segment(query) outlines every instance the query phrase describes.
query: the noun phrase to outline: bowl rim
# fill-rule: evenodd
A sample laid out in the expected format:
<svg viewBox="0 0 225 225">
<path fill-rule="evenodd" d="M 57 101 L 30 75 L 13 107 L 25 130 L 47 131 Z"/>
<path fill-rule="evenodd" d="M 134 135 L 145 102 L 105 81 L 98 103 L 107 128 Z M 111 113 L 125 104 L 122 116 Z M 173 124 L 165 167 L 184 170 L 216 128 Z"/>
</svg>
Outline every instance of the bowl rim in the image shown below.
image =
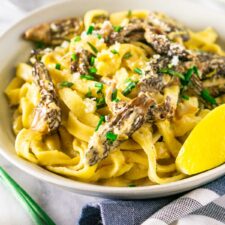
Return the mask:
<svg viewBox="0 0 225 225">
<path fill-rule="evenodd" d="M 117 187 L 105 186 L 94 184 L 73 180 L 49 171 L 45 169 L 40 166 L 39 167 L 48 173 L 42 173 L 41 170 L 31 169 L 30 166 L 32 163 L 13 154 L 4 150 L 4 148 L 0 147 L 0 154 L 11 163 L 23 171 L 39 179 L 68 189 L 73 190 L 79 193 L 87 195 L 102 196 L 106 197 L 121 198 L 124 194 L 125 197 L 130 196 L 129 198 L 137 198 L 139 199 L 146 198 L 145 196 L 155 197 L 152 195 L 156 195 L 156 197 L 170 195 L 165 193 L 171 192 L 175 194 L 176 193 L 185 191 L 186 189 L 181 187 L 190 183 L 194 183 L 193 187 L 197 187 L 201 184 L 207 183 L 225 174 L 225 164 L 220 165 L 217 167 L 207 171 L 173 182 L 164 184 L 147 186 L 129 187 Z M 62 0 L 62 1 L 50 3 L 34 10 L 22 16 L 18 21 L 11 24 L 9 28 L 3 30 L 3 31 L 0 35 L 0 41 L 11 32 L 14 28 L 28 19 L 33 16 L 39 13 L 43 10 L 46 10 L 52 7 L 63 5 L 65 3 L 73 2 L 73 0 Z M 188 190 L 191 188 L 186 188 Z"/>
</svg>

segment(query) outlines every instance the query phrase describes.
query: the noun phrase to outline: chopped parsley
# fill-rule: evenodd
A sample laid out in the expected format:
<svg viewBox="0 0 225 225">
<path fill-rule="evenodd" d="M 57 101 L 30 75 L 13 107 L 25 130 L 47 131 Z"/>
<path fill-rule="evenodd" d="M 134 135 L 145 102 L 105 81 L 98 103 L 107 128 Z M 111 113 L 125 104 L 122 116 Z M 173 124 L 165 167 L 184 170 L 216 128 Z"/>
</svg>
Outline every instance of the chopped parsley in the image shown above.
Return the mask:
<svg viewBox="0 0 225 225">
<path fill-rule="evenodd" d="M 126 87 L 123 91 L 123 93 L 122 91 L 123 95 L 125 95 L 126 96 L 130 94 L 133 88 L 134 89 L 136 86 L 136 82 L 132 81 L 128 82 L 128 83 Z"/>
<path fill-rule="evenodd" d="M 182 95 L 181 97 L 186 100 L 189 100 L 189 96 L 187 95 Z"/>
<path fill-rule="evenodd" d="M 90 69 L 89 67 L 89 73 L 92 74 L 96 74 L 97 70 L 95 67 L 91 67 Z"/>
<path fill-rule="evenodd" d="M 74 38 L 74 42 L 77 42 L 81 41 L 81 37 L 79 36 L 77 36 Z"/>
<path fill-rule="evenodd" d="M 94 80 L 95 78 L 91 75 L 80 75 L 80 78 L 83 79 L 90 80 Z"/>
<path fill-rule="evenodd" d="M 97 98 L 96 101 L 96 108 L 98 109 L 102 108 L 106 106 L 105 98 L 103 97 L 99 98 Z"/>
<path fill-rule="evenodd" d="M 112 101 L 116 101 L 117 99 L 117 89 L 114 89 L 112 93 L 111 99 Z"/>
<path fill-rule="evenodd" d="M 113 28 L 115 32 L 120 32 L 122 29 L 122 27 L 120 26 L 114 26 Z"/>
<path fill-rule="evenodd" d="M 93 56 L 91 56 L 90 61 L 90 65 L 93 66 L 94 66 L 95 61 L 95 57 Z"/>
<path fill-rule="evenodd" d="M 61 68 L 61 64 L 57 63 L 55 66 L 55 69 L 60 70 Z"/>
<path fill-rule="evenodd" d="M 217 105 L 217 103 L 214 97 L 212 97 L 208 89 L 203 89 L 201 92 L 201 97 L 208 102 L 213 105 Z"/>
<path fill-rule="evenodd" d="M 59 85 L 61 88 L 66 87 L 70 88 L 71 86 L 72 88 L 73 84 L 72 82 L 64 81 L 59 84 Z"/>
<path fill-rule="evenodd" d="M 78 60 L 77 59 L 77 57 L 76 53 L 73 53 L 71 56 L 71 60 L 74 61 Z"/>
<path fill-rule="evenodd" d="M 101 93 L 103 88 L 103 84 L 99 82 L 97 82 L 96 81 L 95 86 L 98 90 L 97 89 L 97 93 Z"/>
<path fill-rule="evenodd" d="M 134 72 L 140 75 L 144 74 L 143 73 L 141 69 L 140 68 L 136 68 L 135 67 Z"/>
<path fill-rule="evenodd" d="M 114 54 L 118 54 L 120 53 L 116 50 L 114 49 L 110 51 Z"/>
<path fill-rule="evenodd" d="M 92 98 L 92 93 L 90 88 L 89 86 L 88 91 L 85 96 L 85 97 L 90 98 Z"/>
<path fill-rule="evenodd" d="M 94 26 L 90 25 L 88 28 L 87 33 L 87 35 L 91 35 L 94 29 Z"/>
<path fill-rule="evenodd" d="M 179 77 L 181 80 L 185 80 L 185 78 L 183 74 L 168 68 L 164 68 L 159 70 L 160 73 L 169 74 L 170 75 Z"/>
<path fill-rule="evenodd" d="M 87 42 L 87 43 L 94 53 L 97 54 L 98 52 L 97 48 L 89 42 Z"/>
<path fill-rule="evenodd" d="M 132 57 L 132 54 L 129 52 L 128 52 L 124 54 L 123 58 L 126 59 L 130 59 L 128 58 Z"/>
<path fill-rule="evenodd" d="M 109 132 L 106 133 L 106 138 L 109 142 L 113 143 L 117 138 L 118 135 L 114 134 L 114 133 L 109 131 Z"/>
<path fill-rule="evenodd" d="M 101 114 L 100 119 L 96 127 L 95 131 L 98 131 L 99 127 L 101 126 L 104 121 L 105 123 L 105 117 L 106 116 L 102 115 Z"/>
</svg>

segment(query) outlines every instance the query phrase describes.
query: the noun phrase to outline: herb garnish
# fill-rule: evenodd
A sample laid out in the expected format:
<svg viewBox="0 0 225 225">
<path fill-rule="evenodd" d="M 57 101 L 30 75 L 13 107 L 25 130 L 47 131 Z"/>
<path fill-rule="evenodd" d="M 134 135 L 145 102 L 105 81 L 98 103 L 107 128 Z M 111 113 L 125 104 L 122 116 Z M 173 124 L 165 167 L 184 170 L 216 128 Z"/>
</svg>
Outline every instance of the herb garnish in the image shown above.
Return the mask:
<svg viewBox="0 0 225 225">
<path fill-rule="evenodd" d="M 90 69 L 89 67 L 89 73 L 92 74 L 96 74 L 97 70 L 95 67 L 91 67 Z"/>
<path fill-rule="evenodd" d="M 87 42 L 87 43 L 92 50 L 93 52 L 97 54 L 98 52 L 97 48 L 89 42 Z"/>
<path fill-rule="evenodd" d="M 85 97 L 90 98 L 92 98 L 92 93 L 90 88 L 89 86 L 88 91 L 85 96 Z"/>
<path fill-rule="evenodd" d="M 212 97 L 208 89 L 203 89 L 201 92 L 201 97 L 208 102 L 213 105 L 217 105 L 217 103 L 214 97 Z"/>
<path fill-rule="evenodd" d="M 183 80 L 185 79 L 184 75 L 183 74 L 168 68 L 162 68 L 164 69 L 160 69 L 159 72 L 161 73 L 168 74 L 174 76 L 176 76 Z"/>
<path fill-rule="evenodd" d="M 199 76 L 199 74 L 198 70 L 196 66 L 192 66 L 194 67 L 189 68 L 184 75 L 184 80 L 181 80 L 182 85 L 188 85 L 190 81 L 193 74 L 197 74 L 195 75 Z"/>
<path fill-rule="evenodd" d="M 116 101 L 117 99 L 117 89 L 114 89 L 112 93 L 111 99 L 112 101 Z"/>
<path fill-rule="evenodd" d="M 71 56 L 71 60 L 74 61 L 78 60 L 77 59 L 77 57 L 76 53 L 73 53 Z"/>
<path fill-rule="evenodd" d="M 103 88 L 103 84 L 99 82 L 96 82 L 95 84 L 95 88 L 96 86 L 98 88 L 97 93 L 101 93 Z"/>
<path fill-rule="evenodd" d="M 94 26 L 90 25 L 87 31 L 87 35 L 91 35 L 94 29 Z"/>
<path fill-rule="evenodd" d="M 109 132 L 106 133 L 106 138 L 109 142 L 113 143 L 117 138 L 118 135 L 114 134 L 114 133 L 109 131 Z"/>
<path fill-rule="evenodd" d="M 82 39 L 81 38 L 80 36 L 76 36 L 74 39 L 74 42 L 78 42 Z"/>
<path fill-rule="evenodd" d="M 181 97 L 186 100 L 189 100 L 189 96 L 187 95 L 182 95 Z"/>
<path fill-rule="evenodd" d="M 55 69 L 60 70 L 61 68 L 61 64 L 57 63 L 55 66 Z"/>
<path fill-rule="evenodd" d="M 97 38 L 100 39 L 102 38 L 102 35 L 101 34 L 97 34 Z"/>
<path fill-rule="evenodd" d="M 80 78 L 83 79 L 90 80 L 94 80 L 95 78 L 91 75 L 80 75 Z"/>
<path fill-rule="evenodd" d="M 129 184 L 128 187 L 136 187 L 136 185 L 134 184 Z"/>
<path fill-rule="evenodd" d="M 98 131 L 99 127 L 101 126 L 104 121 L 105 123 L 105 117 L 106 116 L 102 115 L 101 114 L 100 119 L 96 127 L 95 131 Z"/>
<path fill-rule="evenodd" d="M 131 93 L 132 89 L 136 87 L 136 83 L 138 82 L 131 81 L 129 82 L 128 83 L 128 84 L 126 88 L 124 89 L 122 93 L 124 93 L 122 94 L 126 96 L 129 95 Z"/>
<path fill-rule="evenodd" d="M 135 67 L 134 72 L 140 75 L 144 74 L 143 73 L 141 69 L 140 68 L 136 68 Z"/>
<path fill-rule="evenodd" d="M 116 50 L 114 49 L 110 51 L 114 54 L 118 54 L 120 53 Z"/>
<path fill-rule="evenodd" d="M 120 32 L 122 29 L 122 27 L 120 26 L 114 26 L 113 28 L 115 32 Z"/>
<path fill-rule="evenodd" d="M 103 97 L 99 98 L 97 98 L 96 101 L 96 108 L 98 109 L 102 108 L 106 106 L 105 98 Z"/>
<path fill-rule="evenodd" d="M 59 85 L 61 88 L 66 87 L 70 88 L 71 87 L 72 87 L 74 83 L 66 81 L 64 81 L 59 84 Z"/>
<path fill-rule="evenodd" d="M 126 59 L 130 59 L 128 58 L 132 57 L 132 54 L 129 52 L 128 52 L 124 54 L 123 58 Z"/>
<path fill-rule="evenodd" d="M 90 65 L 93 66 L 94 66 L 95 61 L 95 57 L 93 56 L 91 56 L 90 61 Z"/>
</svg>

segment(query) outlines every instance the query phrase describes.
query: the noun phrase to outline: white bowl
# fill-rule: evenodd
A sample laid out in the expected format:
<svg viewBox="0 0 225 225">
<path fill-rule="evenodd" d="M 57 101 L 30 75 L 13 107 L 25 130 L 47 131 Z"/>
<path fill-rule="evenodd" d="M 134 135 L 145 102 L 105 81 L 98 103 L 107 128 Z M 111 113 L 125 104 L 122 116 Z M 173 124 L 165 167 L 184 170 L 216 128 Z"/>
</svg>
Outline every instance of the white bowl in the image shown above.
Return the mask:
<svg viewBox="0 0 225 225">
<path fill-rule="evenodd" d="M 65 1 L 42 8 L 33 12 L 18 22 L 14 25 L 0 37 L 0 89 L 1 93 L 0 98 L 0 153 L 13 164 L 22 170 L 42 180 L 49 182 L 78 193 L 103 197 L 113 198 L 140 199 L 166 196 L 186 191 L 211 181 L 225 174 L 225 164 L 211 170 L 189 178 L 168 184 L 143 187 L 136 187 L 132 188 L 124 187 L 108 187 L 84 183 L 71 180 L 55 174 L 48 171 L 17 156 L 14 147 L 14 142 L 15 138 L 11 129 L 11 117 L 10 110 L 3 92 L 5 88 L 11 79 L 15 72 L 15 68 L 16 64 L 22 61 L 27 61 L 30 49 L 30 44 L 21 38 L 22 33 L 29 27 L 39 23 L 52 20 L 58 18 L 62 18 L 72 16 L 82 16 L 87 10 L 99 8 L 111 11 L 116 11 L 132 9 L 143 9 L 163 11 L 182 22 L 193 29 L 201 29 L 210 26 L 214 27 L 219 33 L 221 38 L 225 38 L 225 28 L 223 24 L 225 20 L 225 16 L 214 13 L 195 3 L 185 0 L 94 0 L 72 0 Z"/>
</svg>

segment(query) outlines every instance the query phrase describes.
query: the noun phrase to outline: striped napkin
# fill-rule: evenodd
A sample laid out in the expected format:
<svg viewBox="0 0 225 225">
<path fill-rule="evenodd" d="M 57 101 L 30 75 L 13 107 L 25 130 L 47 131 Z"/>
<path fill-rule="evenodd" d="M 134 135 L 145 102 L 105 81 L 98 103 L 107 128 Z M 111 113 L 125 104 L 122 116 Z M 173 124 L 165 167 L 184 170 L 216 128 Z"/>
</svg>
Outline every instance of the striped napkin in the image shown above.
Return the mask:
<svg viewBox="0 0 225 225">
<path fill-rule="evenodd" d="M 203 225 L 225 225 L 225 176 L 210 183 L 183 195 L 179 195 L 155 199 L 127 201 L 121 201 L 106 200 L 100 203 L 89 205 L 83 208 L 80 220 L 79 225 L 149 225 Z"/>
</svg>

